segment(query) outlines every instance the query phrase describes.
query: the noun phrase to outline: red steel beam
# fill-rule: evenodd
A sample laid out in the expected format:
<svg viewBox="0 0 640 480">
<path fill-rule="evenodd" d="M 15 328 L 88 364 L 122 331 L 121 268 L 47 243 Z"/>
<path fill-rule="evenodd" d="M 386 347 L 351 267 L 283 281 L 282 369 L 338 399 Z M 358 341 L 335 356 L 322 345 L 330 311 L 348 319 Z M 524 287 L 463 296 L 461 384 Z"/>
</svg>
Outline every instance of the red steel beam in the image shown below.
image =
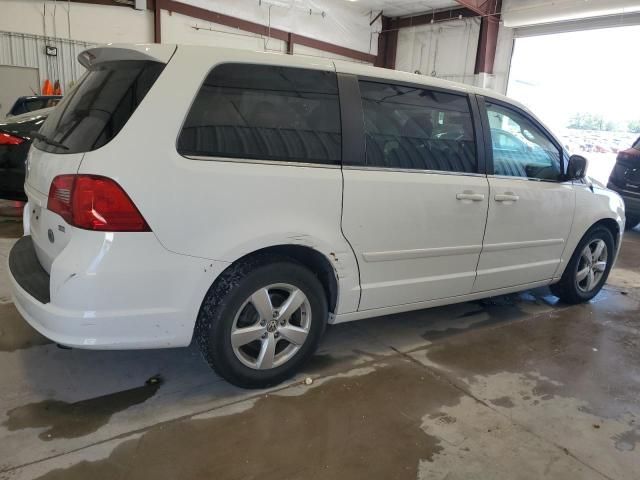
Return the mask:
<svg viewBox="0 0 640 480">
<path fill-rule="evenodd" d="M 475 67 L 474 73 L 493 73 L 499 26 L 499 19 L 494 16 L 482 17 Z"/>
<path fill-rule="evenodd" d="M 496 1 L 494 0 L 456 0 L 460 5 L 471 10 L 477 14 L 482 16 L 491 15 L 498 13 L 495 7 Z"/>
<path fill-rule="evenodd" d="M 477 74 L 482 73 L 493 73 L 499 28 L 501 0 L 488 0 L 483 8 L 487 8 L 487 13 L 482 17 L 474 72 Z"/>
<path fill-rule="evenodd" d="M 383 16 L 382 19 L 382 29 L 378 37 L 378 54 L 374 63 L 375 66 L 391 69 L 395 69 L 395 63 L 397 50 L 398 28 L 393 28 L 393 19 Z"/>
<path fill-rule="evenodd" d="M 295 43 L 294 34 L 290 32 L 288 33 L 287 46 L 287 54 L 292 55 L 294 52 L 294 45 Z"/>
<path fill-rule="evenodd" d="M 147 8 L 153 11 L 154 19 L 154 43 L 161 43 L 162 39 L 161 30 L 162 32 L 161 21 L 161 14 L 162 0 L 148 0 L 147 4 Z"/>
</svg>

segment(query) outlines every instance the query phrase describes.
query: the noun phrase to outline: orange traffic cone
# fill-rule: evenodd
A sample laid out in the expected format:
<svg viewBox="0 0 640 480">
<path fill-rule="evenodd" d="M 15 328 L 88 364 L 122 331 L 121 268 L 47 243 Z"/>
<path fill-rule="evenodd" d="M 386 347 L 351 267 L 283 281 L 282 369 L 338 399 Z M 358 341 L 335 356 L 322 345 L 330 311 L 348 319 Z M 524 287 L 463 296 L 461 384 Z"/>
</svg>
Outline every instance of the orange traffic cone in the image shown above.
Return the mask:
<svg viewBox="0 0 640 480">
<path fill-rule="evenodd" d="M 53 95 L 62 95 L 62 92 L 59 80 L 56 80 L 54 83 L 53 91 Z"/>
<path fill-rule="evenodd" d="M 43 85 L 42 92 L 43 95 L 53 95 L 53 88 L 49 79 L 46 79 Z"/>
</svg>

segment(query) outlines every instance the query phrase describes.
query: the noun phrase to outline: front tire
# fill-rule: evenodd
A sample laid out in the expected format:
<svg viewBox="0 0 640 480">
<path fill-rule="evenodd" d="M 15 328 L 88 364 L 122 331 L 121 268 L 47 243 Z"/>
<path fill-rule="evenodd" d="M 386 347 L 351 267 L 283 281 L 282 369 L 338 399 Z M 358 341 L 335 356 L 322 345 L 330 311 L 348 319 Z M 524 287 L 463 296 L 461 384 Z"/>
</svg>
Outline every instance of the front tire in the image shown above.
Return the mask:
<svg viewBox="0 0 640 480">
<path fill-rule="evenodd" d="M 292 376 L 315 351 L 324 332 L 328 315 L 327 299 L 323 287 L 315 275 L 302 265 L 285 257 L 275 256 L 261 256 L 231 267 L 210 289 L 201 307 L 196 327 L 196 337 L 204 357 L 215 371 L 232 384 L 246 388 L 263 388 L 278 384 Z"/>
<path fill-rule="evenodd" d="M 612 232 L 603 226 L 596 226 L 587 232 L 575 250 L 559 282 L 550 287 L 552 293 L 566 303 L 575 304 L 589 301 L 599 293 L 607 279 L 613 263 L 615 252 L 615 244 Z"/>
</svg>

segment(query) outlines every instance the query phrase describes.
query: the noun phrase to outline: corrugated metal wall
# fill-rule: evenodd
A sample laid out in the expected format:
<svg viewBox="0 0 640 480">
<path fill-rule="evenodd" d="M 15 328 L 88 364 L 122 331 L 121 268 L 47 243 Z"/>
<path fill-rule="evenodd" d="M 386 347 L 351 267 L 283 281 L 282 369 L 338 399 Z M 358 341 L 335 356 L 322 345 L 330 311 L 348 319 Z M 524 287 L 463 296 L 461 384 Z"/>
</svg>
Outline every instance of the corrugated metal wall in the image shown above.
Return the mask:
<svg viewBox="0 0 640 480">
<path fill-rule="evenodd" d="M 78 54 L 87 48 L 95 45 L 91 43 L 63 39 L 0 31 L 0 65 L 8 65 L 38 68 L 40 75 L 40 86 L 48 78 L 52 83 L 59 79 L 63 94 L 82 75 L 84 69 L 77 60 Z M 45 46 L 57 46 L 57 56 L 47 56 L 45 52 Z"/>
</svg>

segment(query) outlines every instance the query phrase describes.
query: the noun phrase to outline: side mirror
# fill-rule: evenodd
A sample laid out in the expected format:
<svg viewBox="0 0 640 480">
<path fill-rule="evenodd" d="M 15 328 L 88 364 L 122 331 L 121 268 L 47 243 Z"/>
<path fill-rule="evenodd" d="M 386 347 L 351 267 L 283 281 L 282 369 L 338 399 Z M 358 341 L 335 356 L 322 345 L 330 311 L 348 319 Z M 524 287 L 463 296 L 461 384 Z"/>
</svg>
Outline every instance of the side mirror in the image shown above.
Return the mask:
<svg viewBox="0 0 640 480">
<path fill-rule="evenodd" d="M 567 180 L 580 180 L 585 178 L 588 164 L 588 162 L 586 158 L 580 155 L 572 155 L 569 160 L 567 171 Z"/>
</svg>

